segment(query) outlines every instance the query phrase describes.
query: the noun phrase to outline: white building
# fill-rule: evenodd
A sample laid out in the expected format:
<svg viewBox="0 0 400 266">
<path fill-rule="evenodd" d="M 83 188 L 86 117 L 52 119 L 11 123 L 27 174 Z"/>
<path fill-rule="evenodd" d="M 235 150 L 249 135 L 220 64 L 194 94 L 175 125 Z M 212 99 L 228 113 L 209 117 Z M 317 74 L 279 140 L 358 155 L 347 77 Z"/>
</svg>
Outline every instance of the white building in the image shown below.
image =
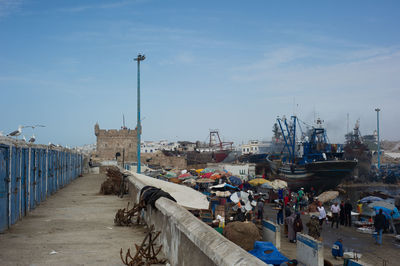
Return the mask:
<svg viewBox="0 0 400 266">
<path fill-rule="evenodd" d="M 235 176 L 241 177 L 243 180 L 247 180 L 247 177 L 251 176 L 255 176 L 256 172 L 256 164 L 252 163 L 237 164 L 221 163 L 208 163 L 206 167 L 221 170 L 225 170 L 231 173 Z"/>
<path fill-rule="evenodd" d="M 158 142 L 152 141 L 143 141 L 141 144 L 141 153 L 154 153 L 158 151 L 164 150 L 173 151 L 178 149 L 179 145 L 177 142 L 169 142 L 165 140 L 162 140 Z"/>
<path fill-rule="evenodd" d="M 252 140 L 247 143 L 249 144 L 242 144 L 241 146 L 241 150 L 242 154 L 258 154 L 267 153 L 271 148 L 271 142 L 261 141 L 256 140 Z"/>
</svg>

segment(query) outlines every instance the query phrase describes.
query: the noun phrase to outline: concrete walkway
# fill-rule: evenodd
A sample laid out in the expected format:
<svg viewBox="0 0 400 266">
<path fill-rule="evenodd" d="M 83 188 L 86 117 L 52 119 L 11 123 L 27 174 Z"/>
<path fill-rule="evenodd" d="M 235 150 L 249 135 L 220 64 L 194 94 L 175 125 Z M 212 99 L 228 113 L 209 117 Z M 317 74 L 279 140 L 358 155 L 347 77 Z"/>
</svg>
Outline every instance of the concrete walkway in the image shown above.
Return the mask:
<svg viewBox="0 0 400 266">
<path fill-rule="evenodd" d="M 127 195 L 122 199 L 112 195 L 106 196 L 98 194 L 105 175 L 90 174 L 77 179 L 44 202 L 15 225 L 11 229 L 0 235 L 0 265 L 123 265 L 119 254 L 121 247 L 125 251 L 129 248 L 135 250 L 134 243 L 141 243 L 145 235 L 145 230 L 144 226 L 126 227 L 116 227 L 113 222 L 117 209 L 126 207 L 128 200 Z M 51 254 L 53 250 L 58 253 Z"/>
</svg>

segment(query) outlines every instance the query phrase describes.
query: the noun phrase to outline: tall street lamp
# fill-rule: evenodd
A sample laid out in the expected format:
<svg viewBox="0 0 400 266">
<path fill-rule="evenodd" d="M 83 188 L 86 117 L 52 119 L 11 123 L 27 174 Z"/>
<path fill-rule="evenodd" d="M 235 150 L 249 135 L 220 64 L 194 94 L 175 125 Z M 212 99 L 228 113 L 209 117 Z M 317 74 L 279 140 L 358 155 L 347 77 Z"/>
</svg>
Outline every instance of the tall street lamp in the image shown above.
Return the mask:
<svg viewBox="0 0 400 266">
<path fill-rule="evenodd" d="M 141 55 L 140 52 L 137 57 L 138 58 L 134 58 L 135 61 L 137 61 L 137 173 L 141 173 L 141 160 L 140 156 L 141 152 L 141 131 L 140 108 L 140 61 L 146 60 L 145 59 L 145 55 Z"/>
<path fill-rule="evenodd" d="M 380 141 L 379 124 L 379 114 L 380 110 L 381 109 L 377 108 L 375 110 L 377 113 L 377 135 L 378 141 L 377 139 L 378 143 L 377 141 L 378 149 L 378 158 L 377 156 L 378 162 L 378 170 L 380 170 Z"/>
</svg>

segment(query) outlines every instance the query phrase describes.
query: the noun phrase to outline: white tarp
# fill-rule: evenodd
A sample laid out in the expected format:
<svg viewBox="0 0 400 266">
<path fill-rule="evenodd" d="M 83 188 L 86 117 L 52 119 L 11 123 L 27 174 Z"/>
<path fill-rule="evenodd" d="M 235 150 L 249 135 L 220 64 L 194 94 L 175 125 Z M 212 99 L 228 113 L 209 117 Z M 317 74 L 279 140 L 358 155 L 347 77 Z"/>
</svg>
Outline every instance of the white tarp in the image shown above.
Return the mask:
<svg viewBox="0 0 400 266">
<path fill-rule="evenodd" d="M 287 182 L 282 180 L 276 179 L 274 180 L 270 183 L 270 184 L 275 190 L 287 188 L 288 187 Z"/>
<path fill-rule="evenodd" d="M 168 193 L 176 200 L 179 205 L 188 209 L 208 209 L 209 203 L 205 195 L 189 187 L 161 180 L 146 176 L 142 174 L 138 174 L 131 171 L 132 177 L 134 181 L 137 180 L 145 186 L 153 186 L 159 188 Z"/>
<path fill-rule="evenodd" d="M 334 200 L 336 198 L 339 196 L 339 192 L 337 191 L 326 191 L 324 192 L 317 197 L 319 202 L 323 203 Z"/>
<path fill-rule="evenodd" d="M 385 152 L 384 155 L 392 158 L 396 159 L 400 158 L 400 153 L 398 152 Z"/>
</svg>

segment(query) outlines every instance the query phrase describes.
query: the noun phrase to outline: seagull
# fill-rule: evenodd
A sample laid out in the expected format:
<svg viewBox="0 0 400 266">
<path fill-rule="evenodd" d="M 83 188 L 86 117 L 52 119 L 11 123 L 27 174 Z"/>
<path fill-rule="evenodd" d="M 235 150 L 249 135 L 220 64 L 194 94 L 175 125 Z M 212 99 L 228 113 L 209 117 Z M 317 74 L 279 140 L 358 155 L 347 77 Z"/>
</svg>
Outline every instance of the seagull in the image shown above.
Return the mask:
<svg viewBox="0 0 400 266">
<path fill-rule="evenodd" d="M 32 136 L 29 140 L 29 143 L 34 143 L 35 141 L 35 137 L 33 134 Z"/>
<path fill-rule="evenodd" d="M 23 141 L 27 142 L 26 141 L 26 138 L 23 134 L 23 139 L 22 137 Z"/>
<path fill-rule="evenodd" d="M 24 127 L 20 125 L 18 128 L 18 130 L 16 130 L 8 134 L 7 136 L 11 136 L 11 137 L 13 136 L 18 137 L 22 132 L 22 128 Z"/>
<path fill-rule="evenodd" d="M 31 127 L 33 130 L 37 127 L 47 127 L 45 125 L 41 125 L 37 124 L 39 125 L 28 125 L 23 127 Z"/>
</svg>

